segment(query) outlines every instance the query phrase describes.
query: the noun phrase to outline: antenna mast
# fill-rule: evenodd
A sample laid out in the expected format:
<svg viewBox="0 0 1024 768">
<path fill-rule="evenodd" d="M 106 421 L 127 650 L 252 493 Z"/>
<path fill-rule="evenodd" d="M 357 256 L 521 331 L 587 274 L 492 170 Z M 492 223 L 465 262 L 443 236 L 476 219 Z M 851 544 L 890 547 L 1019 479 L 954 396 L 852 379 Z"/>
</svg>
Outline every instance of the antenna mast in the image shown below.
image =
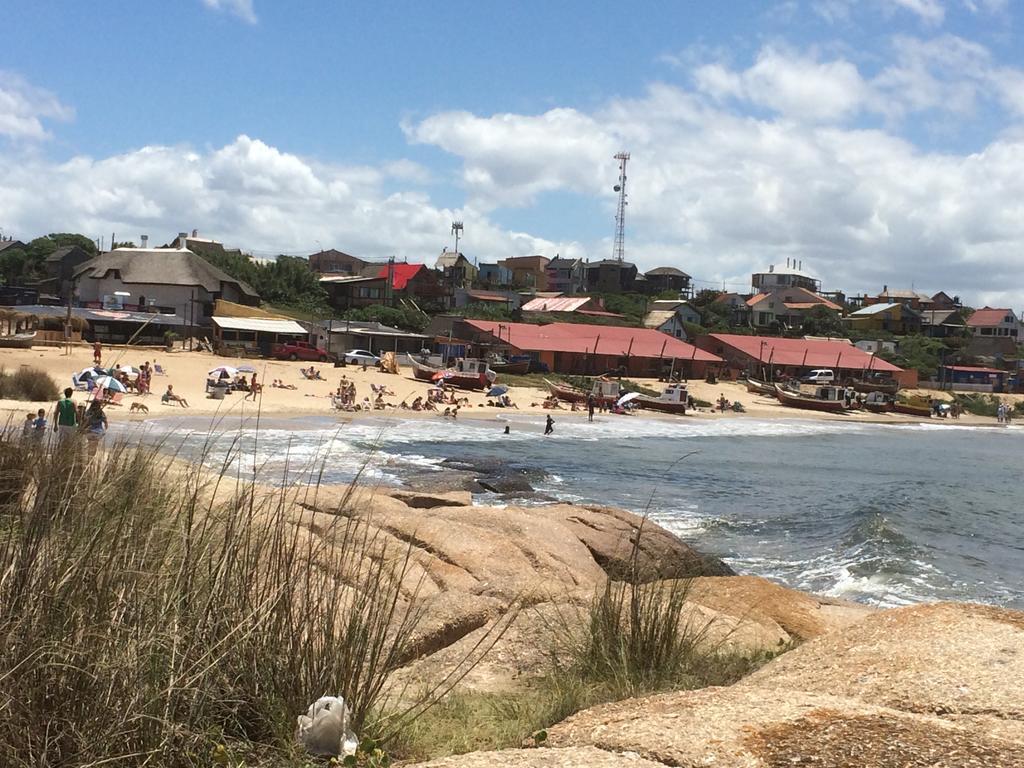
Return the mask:
<svg viewBox="0 0 1024 768">
<path fill-rule="evenodd" d="M 625 209 L 627 204 L 626 181 L 626 165 L 631 156 L 628 152 L 619 152 L 613 158 L 619 160 L 619 181 L 613 188 L 619 195 L 616 216 L 616 231 L 613 250 L 613 259 L 620 262 L 624 261 L 624 239 Z"/>
<path fill-rule="evenodd" d="M 452 224 L 451 234 L 453 234 L 455 238 L 455 252 L 457 256 L 459 252 L 458 247 L 460 234 L 464 229 L 463 221 L 453 221 Z"/>
</svg>

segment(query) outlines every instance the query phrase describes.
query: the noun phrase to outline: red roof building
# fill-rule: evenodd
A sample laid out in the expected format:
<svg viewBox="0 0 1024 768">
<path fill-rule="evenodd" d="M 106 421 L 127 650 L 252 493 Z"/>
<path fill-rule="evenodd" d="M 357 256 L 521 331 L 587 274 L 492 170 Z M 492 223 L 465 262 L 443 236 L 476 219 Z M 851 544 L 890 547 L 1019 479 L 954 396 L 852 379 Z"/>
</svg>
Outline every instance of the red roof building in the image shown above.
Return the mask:
<svg viewBox="0 0 1024 768">
<path fill-rule="evenodd" d="M 541 325 L 522 323 L 504 323 L 468 319 L 464 321 L 463 336 L 472 336 L 481 347 L 505 346 L 514 354 L 529 354 L 557 373 L 594 374 L 622 368 L 633 376 L 656 377 L 672 367 L 691 376 L 701 376 L 708 365 L 721 363 L 721 357 L 652 329 L 567 323 L 553 323 Z"/>
<path fill-rule="evenodd" d="M 422 264 L 397 263 L 389 267 L 393 269 L 392 284 L 393 289 L 397 291 L 405 290 L 410 280 L 415 279 L 423 271 L 427 270 L 426 266 Z M 375 275 L 379 278 L 386 278 L 388 274 L 389 265 L 383 265 Z"/>
<path fill-rule="evenodd" d="M 801 339 L 723 334 L 711 334 L 698 338 L 697 343 L 701 348 L 721 356 L 732 367 L 741 371 L 749 370 L 764 375 L 761 369 L 768 367 L 791 376 L 800 376 L 813 369 L 830 369 L 850 375 L 858 375 L 865 371 L 889 373 L 910 387 L 908 375 L 916 381 L 916 376 L 872 354 L 855 347 L 846 340 Z"/>
</svg>

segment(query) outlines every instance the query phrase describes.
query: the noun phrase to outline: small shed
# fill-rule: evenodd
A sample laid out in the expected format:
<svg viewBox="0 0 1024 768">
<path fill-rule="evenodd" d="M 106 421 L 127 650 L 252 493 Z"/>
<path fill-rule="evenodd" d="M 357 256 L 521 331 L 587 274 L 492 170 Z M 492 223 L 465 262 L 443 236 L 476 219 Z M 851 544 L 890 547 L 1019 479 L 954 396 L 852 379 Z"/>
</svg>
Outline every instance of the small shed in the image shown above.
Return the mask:
<svg viewBox="0 0 1024 768">
<path fill-rule="evenodd" d="M 252 355 L 270 355 L 275 344 L 308 339 L 309 334 L 301 325 L 293 320 L 246 317 L 235 317 L 213 316 L 213 320 L 215 347 L 221 352 L 234 349 Z"/>
</svg>

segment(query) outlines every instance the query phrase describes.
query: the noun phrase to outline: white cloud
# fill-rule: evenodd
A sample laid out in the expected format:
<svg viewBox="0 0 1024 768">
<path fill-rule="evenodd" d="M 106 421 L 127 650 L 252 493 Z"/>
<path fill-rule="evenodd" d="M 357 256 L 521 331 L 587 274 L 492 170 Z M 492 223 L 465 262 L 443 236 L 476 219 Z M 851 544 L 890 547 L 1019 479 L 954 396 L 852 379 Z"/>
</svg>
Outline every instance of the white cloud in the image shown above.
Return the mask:
<svg viewBox="0 0 1024 768">
<path fill-rule="evenodd" d="M 10 170 L 0 178 L 0 208 L 4 213 L 5 231 L 23 239 L 51 231 L 77 231 L 96 237 L 116 232 L 119 238 L 134 239 L 145 232 L 155 244 L 171 239 L 176 232 L 193 228 L 226 243 L 266 254 L 285 252 L 306 254 L 314 251 L 316 241 L 369 257 L 393 256 L 431 263 L 446 244 L 452 218 L 464 219 L 466 251 L 482 259 L 537 253 L 583 253 L 579 244 L 551 242 L 540 237 L 502 229 L 473 207 L 450 209 L 435 205 L 423 194 L 409 191 L 387 194 L 380 188 L 384 179 L 413 175 L 422 177 L 423 169 L 407 160 L 387 164 L 382 168 L 321 165 L 279 150 L 244 134 L 225 146 L 201 152 L 186 146 L 151 146 L 101 159 L 79 156 L 58 165 L 32 155 L 0 157 L 0 163 Z"/>
<path fill-rule="evenodd" d="M 19 140 L 38 140 L 48 138 L 49 134 L 43 124 L 44 120 L 68 121 L 74 118 L 74 110 L 60 102 L 58 98 L 50 92 L 32 85 L 19 75 L 10 71 L 0 70 L 0 135 Z"/>
<path fill-rule="evenodd" d="M 941 0 L 885 0 L 886 3 L 894 7 L 908 11 L 916 15 L 927 24 L 937 26 L 943 23 L 945 16 L 945 8 Z"/>
<path fill-rule="evenodd" d="M 717 99 L 740 98 L 790 117 L 803 120 L 828 121 L 842 119 L 862 109 L 870 99 L 870 90 L 853 64 L 842 59 L 821 62 L 812 57 L 767 46 L 760 52 L 754 65 L 741 73 L 735 73 L 718 64 L 707 65 L 697 69 L 694 76 L 698 89 Z"/>
<path fill-rule="evenodd" d="M 257 18 L 254 7 L 254 0 L 202 0 L 203 4 L 207 7 L 214 10 L 230 13 L 250 24 L 257 24 Z"/>
</svg>

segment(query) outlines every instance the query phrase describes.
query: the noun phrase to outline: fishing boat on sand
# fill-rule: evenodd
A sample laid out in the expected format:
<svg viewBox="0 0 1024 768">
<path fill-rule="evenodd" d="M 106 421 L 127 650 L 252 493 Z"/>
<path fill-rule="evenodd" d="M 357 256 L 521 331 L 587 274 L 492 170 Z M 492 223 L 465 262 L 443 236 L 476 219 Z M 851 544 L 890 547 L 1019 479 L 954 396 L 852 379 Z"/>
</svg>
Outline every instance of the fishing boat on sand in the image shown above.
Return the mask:
<svg viewBox="0 0 1024 768">
<path fill-rule="evenodd" d="M 594 380 L 590 391 L 563 383 L 557 383 L 544 379 L 546 384 L 552 396 L 567 402 L 585 403 L 589 396 L 593 396 L 597 405 L 612 406 L 618 401 L 620 394 L 619 382 L 599 379 Z"/>
<path fill-rule="evenodd" d="M 776 396 L 775 389 L 775 385 L 767 382 L 762 381 L 753 377 L 747 376 L 744 382 L 749 393 L 758 394 L 774 397 Z"/>
<path fill-rule="evenodd" d="M 863 399 L 862 404 L 865 409 L 873 413 L 888 413 L 893 412 L 893 399 L 890 395 L 880 392 L 871 392 Z"/>
<path fill-rule="evenodd" d="M 897 413 L 921 417 L 932 417 L 932 409 L 930 405 L 926 404 L 907 402 L 893 402 L 893 410 Z"/>
<path fill-rule="evenodd" d="M 839 396 L 842 392 L 842 388 L 836 387 L 819 387 L 815 396 L 789 391 L 776 384 L 775 392 L 779 401 L 786 406 L 810 410 L 838 413 L 846 410 L 845 399 Z"/>
<path fill-rule="evenodd" d="M 37 333 L 33 331 L 31 332 L 19 333 L 7 335 L 0 335 L 0 347 L 9 348 L 31 348 L 36 337 Z"/>
<path fill-rule="evenodd" d="M 414 378 L 421 380 L 435 382 L 440 381 L 464 389 L 483 389 L 492 385 L 498 375 L 490 369 L 486 361 L 473 358 L 459 358 L 455 360 L 454 364 L 446 368 L 437 365 L 424 355 L 416 356 L 407 353 L 407 359 L 413 370 Z"/>
<path fill-rule="evenodd" d="M 496 374 L 519 375 L 524 375 L 529 373 L 530 363 L 530 359 L 513 361 L 498 357 L 489 360 L 489 366 Z"/>
<path fill-rule="evenodd" d="M 659 397 L 655 398 L 648 396 L 640 395 L 633 399 L 640 408 L 681 415 L 685 415 L 688 401 L 687 384 L 677 383 L 668 385 Z"/>
<path fill-rule="evenodd" d="M 862 378 L 855 378 L 851 379 L 850 384 L 856 392 L 865 393 L 878 392 L 890 395 L 895 395 L 898 391 L 900 387 L 899 382 L 887 376 L 875 375 L 869 374 Z"/>
</svg>

